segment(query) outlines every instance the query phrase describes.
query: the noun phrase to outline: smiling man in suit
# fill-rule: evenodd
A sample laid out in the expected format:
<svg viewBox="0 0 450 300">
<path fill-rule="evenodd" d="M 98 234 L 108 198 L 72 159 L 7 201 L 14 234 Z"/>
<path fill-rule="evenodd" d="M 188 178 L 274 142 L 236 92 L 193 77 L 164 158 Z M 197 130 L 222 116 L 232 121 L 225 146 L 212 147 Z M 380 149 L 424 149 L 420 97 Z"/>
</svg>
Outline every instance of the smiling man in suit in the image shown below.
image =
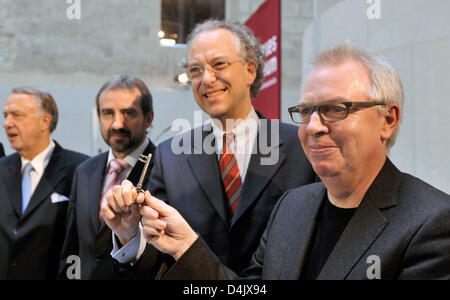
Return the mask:
<svg viewBox="0 0 450 300">
<path fill-rule="evenodd" d="M 55 279 L 58 272 L 59 257 L 64 239 L 64 227 L 74 168 L 88 156 L 64 149 L 50 138 L 51 134 L 55 129 L 58 121 L 58 112 L 56 104 L 51 95 L 33 88 L 15 88 L 7 100 L 3 112 L 5 120 L 3 125 L 12 148 L 18 152 L 0 160 L 0 279 Z"/>
<path fill-rule="evenodd" d="M 67 231 L 61 263 L 60 278 L 66 278 L 68 269 L 67 259 L 72 255 L 79 255 L 81 266 L 81 279 L 120 279 L 120 275 L 114 273 L 110 254 L 112 249 L 112 232 L 106 225 L 100 212 L 101 203 L 106 201 L 106 195 L 113 187 L 126 179 L 137 185 L 144 167 L 144 162 L 140 160 L 141 155 L 146 155 L 154 153 L 155 146 L 147 137 L 147 129 L 151 126 L 153 119 L 153 112 L 152 97 L 148 88 L 140 79 L 127 75 L 119 75 L 110 79 L 102 86 L 97 95 L 96 100 L 97 111 L 102 135 L 105 141 L 110 147 L 109 151 L 101 154 L 86 161 L 78 167 L 75 173 L 73 190 L 70 199 L 67 222 Z M 144 182 L 148 181 L 151 165 Z M 132 213 L 124 214 L 124 218 L 128 218 Z M 132 211 L 139 209 L 135 206 Z"/>
<path fill-rule="evenodd" d="M 399 171 L 387 157 L 387 152 L 394 143 L 398 132 L 404 96 L 402 85 L 397 72 L 382 58 L 346 42 L 321 53 L 315 58 L 313 70 L 304 87 L 300 104 L 289 109 L 293 120 L 300 125 L 298 134 L 305 153 L 322 182 L 294 189 L 286 193 L 277 204 L 250 265 L 241 275 L 248 279 L 386 279 L 450 279 L 450 196 L 438 190 L 417 178 Z M 173 256 L 177 263 L 165 274 L 161 268 L 161 275 L 166 279 L 230 279 L 238 276 L 223 266 L 176 210 L 147 193 L 145 205 L 142 209 L 145 238 L 160 250 Z"/>
<path fill-rule="evenodd" d="M 303 152 L 297 137 L 297 127 L 275 121 L 268 120 L 254 110 L 251 100 L 257 96 L 263 82 L 263 73 L 265 57 L 258 41 L 248 28 L 240 24 L 221 21 L 207 21 L 195 27 L 188 44 L 188 70 L 194 96 L 199 107 L 212 118 L 211 122 L 163 143 L 155 150 L 154 167 L 148 187 L 154 195 L 180 210 L 189 223 L 200 234 L 223 263 L 238 272 L 247 266 L 265 228 L 272 209 L 280 196 L 289 189 L 314 182 L 316 178 L 311 166 Z M 109 198 L 109 206 L 104 206 L 105 220 L 109 221 L 120 216 L 122 211 L 127 211 L 136 194 L 131 194 L 131 185 L 125 181 L 121 189 Z M 122 226 L 111 226 L 118 235 L 125 228 L 129 228 L 121 239 L 128 240 L 138 232 L 138 224 L 130 222 Z M 146 271 L 135 267 L 136 272 Z"/>
</svg>

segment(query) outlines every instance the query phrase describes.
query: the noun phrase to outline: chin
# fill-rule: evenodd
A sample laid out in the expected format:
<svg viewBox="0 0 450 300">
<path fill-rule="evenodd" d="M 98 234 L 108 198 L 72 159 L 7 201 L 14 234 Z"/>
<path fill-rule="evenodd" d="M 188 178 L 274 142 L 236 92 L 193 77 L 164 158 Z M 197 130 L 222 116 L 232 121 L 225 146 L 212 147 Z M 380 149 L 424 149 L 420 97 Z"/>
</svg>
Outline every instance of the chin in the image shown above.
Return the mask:
<svg viewBox="0 0 450 300">
<path fill-rule="evenodd" d="M 338 175 L 340 173 L 339 172 L 338 168 L 329 165 L 329 164 L 320 162 L 318 163 L 312 163 L 313 168 L 316 174 L 320 177 L 333 177 Z"/>
</svg>

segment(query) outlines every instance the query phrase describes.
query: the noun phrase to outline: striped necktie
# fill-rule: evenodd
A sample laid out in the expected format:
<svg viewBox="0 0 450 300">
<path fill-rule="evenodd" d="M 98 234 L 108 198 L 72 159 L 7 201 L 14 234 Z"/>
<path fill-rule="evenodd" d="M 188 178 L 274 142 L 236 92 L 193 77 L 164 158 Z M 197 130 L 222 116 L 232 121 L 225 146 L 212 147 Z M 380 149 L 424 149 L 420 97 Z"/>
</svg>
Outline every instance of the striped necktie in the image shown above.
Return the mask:
<svg viewBox="0 0 450 300">
<path fill-rule="evenodd" d="M 221 175 L 223 182 L 232 218 L 236 210 L 239 201 L 241 189 L 241 179 L 239 170 L 237 162 L 235 157 L 230 147 L 231 144 L 234 138 L 234 133 L 224 133 L 223 138 L 223 150 L 220 156 L 220 163 L 219 161 Z"/>
<path fill-rule="evenodd" d="M 106 205 L 107 201 L 106 197 L 109 191 L 110 191 L 114 188 L 113 187 L 120 184 L 121 175 L 123 171 L 129 167 L 129 166 L 130 165 L 125 162 L 121 162 L 117 159 L 113 159 L 110 163 L 108 173 L 104 184 L 104 188 L 101 196 L 100 209 L 102 205 Z M 103 219 L 102 215 L 100 210 L 100 220 L 104 220 Z"/>
</svg>

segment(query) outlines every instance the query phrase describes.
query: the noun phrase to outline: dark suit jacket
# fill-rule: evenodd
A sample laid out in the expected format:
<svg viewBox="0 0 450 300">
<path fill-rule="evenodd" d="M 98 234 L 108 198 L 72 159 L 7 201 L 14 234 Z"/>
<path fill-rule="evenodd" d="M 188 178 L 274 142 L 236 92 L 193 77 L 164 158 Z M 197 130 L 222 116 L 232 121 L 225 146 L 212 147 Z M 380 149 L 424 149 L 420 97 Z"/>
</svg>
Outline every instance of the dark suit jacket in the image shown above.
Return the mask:
<svg viewBox="0 0 450 300">
<path fill-rule="evenodd" d="M 381 279 L 450 279 L 450 196 L 412 176 L 401 172 L 388 160 L 367 192 L 355 213 L 349 222 L 319 275 L 317 279 L 342 279 L 361 280 L 368 279 L 367 273 L 374 274 L 374 267 L 378 256 Z M 250 266 L 243 274 L 246 278 L 269 279 L 298 279 L 301 274 L 306 253 L 311 243 L 317 216 L 326 191 L 322 182 L 288 191 L 276 206 Z M 166 275 L 164 279 L 224 279 L 237 278 L 235 274 L 220 265 L 200 238 L 194 244 Z"/>
<path fill-rule="evenodd" d="M 155 165 L 150 180 L 149 189 L 154 196 L 165 201 L 180 212 L 196 232 L 201 235 L 223 264 L 238 272 L 248 265 L 262 235 L 274 205 L 284 192 L 290 189 L 316 181 L 316 176 L 302 149 L 297 136 L 298 127 L 274 121 L 266 120 L 268 125 L 259 127 L 256 151 L 251 157 L 246 177 L 243 183 L 240 199 L 234 217 L 230 220 L 228 205 L 219 169 L 218 157 L 215 152 L 209 154 L 202 150 L 202 144 L 207 143 L 215 150 L 211 125 L 205 125 L 203 129 L 199 128 L 161 144 L 155 151 Z M 177 155 L 171 149 L 172 142 L 179 145 L 190 152 Z M 274 164 L 265 165 L 261 158 L 269 158 L 272 154 L 275 159 Z M 278 150 L 279 156 L 274 155 Z M 278 135 L 279 139 L 274 138 Z"/>
<path fill-rule="evenodd" d="M 74 255 L 79 255 L 81 263 L 81 279 L 117 279 L 122 278 L 120 274 L 113 273 L 113 263 L 110 254 L 112 250 L 112 234 L 110 229 L 106 226 L 104 222 L 100 223 L 99 215 L 100 207 L 100 201 L 108 155 L 108 151 L 84 162 L 76 169 L 74 178 L 67 219 L 66 230 L 67 232 L 60 264 L 60 278 L 65 280 L 67 269 L 67 257 Z M 138 161 L 127 178 L 135 185 L 138 183 L 144 166 L 144 162 Z M 151 140 L 143 154 L 153 153 L 155 148 Z M 152 160 L 144 182 L 147 183 L 152 166 Z"/>
<path fill-rule="evenodd" d="M 0 157 L 4 157 L 5 155 L 4 149 L 2 144 L 0 142 Z"/>
<path fill-rule="evenodd" d="M 24 214 L 22 216 L 21 161 L 19 154 L 13 154 L 0 160 L 0 279 L 55 279 L 58 272 L 59 257 L 64 239 L 64 227 L 68 201 L 52 203 L 51 196 L 55 192 L 64 196 L 69 197 L 74 170 L 77 165 L 87 158 L 87 156 L 64 149 L 55 142 L 56 146 L 49 162 Z"/>
</svg>

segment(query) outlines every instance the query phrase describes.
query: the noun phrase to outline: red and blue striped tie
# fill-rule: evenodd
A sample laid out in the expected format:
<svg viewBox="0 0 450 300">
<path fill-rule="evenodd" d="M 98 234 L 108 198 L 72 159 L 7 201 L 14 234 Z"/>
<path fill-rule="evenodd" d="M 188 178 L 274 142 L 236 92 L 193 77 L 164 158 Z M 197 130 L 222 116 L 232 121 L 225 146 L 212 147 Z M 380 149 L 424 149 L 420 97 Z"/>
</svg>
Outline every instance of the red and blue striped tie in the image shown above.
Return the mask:
<svg viewBox="0 0 450 300">
<path fill-rule="evenodd" d="M 232 218 L 234 214 L 239 201 L 241 189 L 241 179 L 239 170 L 237 162 L 235 157 L 230 147 L 231 144 L 234 138 L 234 133 L 224 133 L 223 138 L 223 150 L 220 156 L 220 171 L 228 201 L 230 209 L 231 215 Z"/>
</svg>

